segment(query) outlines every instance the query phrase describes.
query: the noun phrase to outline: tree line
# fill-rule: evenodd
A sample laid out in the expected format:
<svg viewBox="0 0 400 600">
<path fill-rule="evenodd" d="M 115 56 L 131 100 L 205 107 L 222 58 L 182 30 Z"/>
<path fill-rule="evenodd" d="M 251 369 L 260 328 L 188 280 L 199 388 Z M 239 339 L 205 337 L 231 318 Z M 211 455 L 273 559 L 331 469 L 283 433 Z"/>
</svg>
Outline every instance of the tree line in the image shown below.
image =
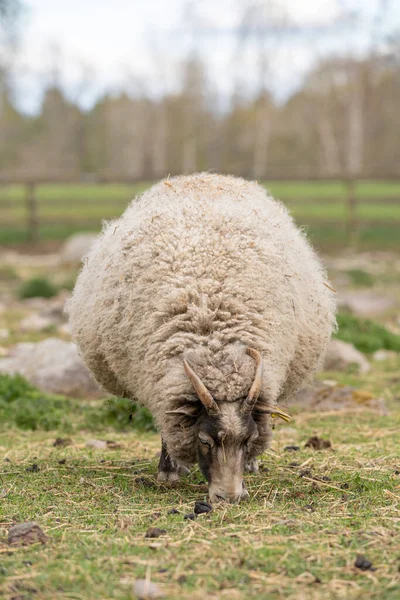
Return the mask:
<svg viewBox="0 0 400 600">
<path fill-rule="evenodd" d="M 330 58 L 323 61 L 307 76 L 301 87 L 283 103 L 277 103 L 266 89 L 260 89 L 255 96 L 243 95 L 238 88 L 223 110 L 217 107 L 215 91 L 209 85 L 205 66 L 197 56 L 184 60 L 180 90 L 156 99 L 144 93 L 109 95 L 102 96 L 89 111 L 67 98 L 61 86 L 54 82 L 45 89 L 40 112 L 34 116 L 26 116 L 14 105 L 11 85 L 3 84 L 0 89 L 0 172 L 25 175 L 65 174 L 78 176 L 84 173 L 129 177 L 136 179 L 153 179 L 170 174 L 209 170 L 221 171 L 258 179 L 273 177 L 360 175 L 381 176 L 398 173 L 400 168 L 400 53 L 394 51 L 385 55 L 370 56 L 362 60 L 351 58 Z"/>
</svg>

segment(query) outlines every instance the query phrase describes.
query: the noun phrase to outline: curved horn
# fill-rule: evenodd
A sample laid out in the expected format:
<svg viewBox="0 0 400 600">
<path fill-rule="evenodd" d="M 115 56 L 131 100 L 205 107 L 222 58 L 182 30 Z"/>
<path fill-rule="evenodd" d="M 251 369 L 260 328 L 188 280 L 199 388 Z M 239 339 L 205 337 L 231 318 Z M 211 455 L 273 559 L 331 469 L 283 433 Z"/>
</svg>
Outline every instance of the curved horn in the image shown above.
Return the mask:
<svg viewBox="0 0 400 600">
<path fill-rule="evenodd" d="M 185 371 L 193 386 L 201 402 L 205 408 L 208 414 L 213 415 L 218 415 L 220 411 L 217 404 L 198 376 L 195 373 L 191 367 L 185 359 L 183 362 Z"/>
<path fill-rule="evenodd" d="M 241 409 L 242 413 L 246 414 L 250 414 L 254 407 L 260 393 L 262 382 L 263 366 L 262 357 L 260 353 L 256 350 L 252 348 L 247 348 L 246 353 L 253 358 L 256 362 L 256 370 L 255 377 L 250 390 L 248 396 L 242 405 Z"/>
</svg>

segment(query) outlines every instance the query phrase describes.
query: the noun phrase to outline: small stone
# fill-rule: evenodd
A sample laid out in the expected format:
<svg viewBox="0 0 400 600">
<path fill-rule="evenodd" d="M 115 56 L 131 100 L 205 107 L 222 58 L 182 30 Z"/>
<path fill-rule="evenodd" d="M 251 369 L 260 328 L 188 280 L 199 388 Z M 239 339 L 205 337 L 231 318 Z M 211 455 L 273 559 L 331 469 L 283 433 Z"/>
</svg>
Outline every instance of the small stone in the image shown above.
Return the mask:
<svg viewBox="0 0 400 600">
<path fill-rule="evenodd" d="M 56 438 L 55 442 L 53 444 L 54 447 L 64 447 L 72 445 L 73 441 L 69 438 Z"/>
<path fill-rule="evenodd" d="M 202 514 L 206 514 L 212 511 L 212 507 L 209 503 L 201 501 L 196 501 L 195 503 L 194 510 L 194 514 L 197 515 Z"/>
<path fill-rule="evenodd" d="M 20 323 L 20 329 L 24 332 L 39 332 L 49 328 L 55 325 L 55 321 L 49 317 L 38 314 L 33 314 L 23 319 Z"/>
<path fill-rule="evenodd" d="M 0 373 L 13 375 L 20 374 L 41 391 L 53 394 L 59 394 L 76 398 L 104 398 L 104 393 L 92 377 L 79 355 L 75 344 L 56 338 L 48 338 L 39 342 L 21 342 L 9 349 L 8 355 L 4 358 L 0 358 Z"/>
<path fill-rule="evenodd" d="M 144 487 L 151 488 L 155 487 L 155 482 L 147 478 L 143 477 L 138 477 L 134 480 L 136 484 L 141 485 Z"/>
<path fill-rule="evenodd" d="M 332 339 L 329 345 L 325 360 L 324 367 L 324 371 L 347 371 L 350 367 L 355 366 L 358 372 L 362 374 L 368 373 L 370 369 L 370 365 L 364 355 L 351 344 L 337 339 Z"/>
<path fill-rule="evenodd" d="M 26 468 L 26 472 L 39 472 L 40 470 L 40 468 L 37 463 L 33 463 L 32 465 Z"/>
<path fill-rule="evenodd" d="M 166 530 L 158 528 L 159 527 L 149 527 L 147 531 L 146 530 L 145 538 L 157 538 L 163 535 L 166 535 Z"/>
<path fill-rule="evenodd" d="M 373 359 L 376 361 L 385 361 L 397 356 L 395 355 L 398 353 L 382 349 L 381 350 L 377 350 L 373 355 Z"/>
<path fill-rule="evenodd" d="M 106 449 L 107 447 L 107 442 L 103 440 L 98 440 L 92 439 L 94 440 L 90 440 L 86 443 L 86 447 L 98 449 Z"/>
<path fill-rule="evenodd" d="M 11 545 L 28 545 L 33 544 L 39 542 L 43 544 L 46 543 L 47 537 L 42 530 L 39 525 L 35 522 L 26 522 L 24 523 L 18 524 L 11 527 L 8 533 L 8 543 Z"/>
<path fill-rule="evenodd" d="M 91 447 L 97 449 L 111 449 L 115 450 L 121 448 L 121 445 L 111 440 L 101 440 L 91 439 L 93 440 L 90 440 L 86 443 L 86 447 Z"/>
<path fill-rule="evenodd" d="M 165 593 L 160 589 L 158 585 L 148 580 L 141 579 L 137 579 L 133 586 L 133 592 L 134 596 L 140 600 L 149 600 L 154 599 L 165 598 Z"/>
<path fill-rule="evenodd" d="M 373 566 L 372 564 L 365 556 L 358 554 L 356 560 L 354 564 L 355 567 L 363 571 L 371 570 L 372 571 L 376 570 Z"/>
<path fill-rule="evenodd" d="M 180 511 L 175 508 L 173 508 L 169 510 L 167 514 L 180 514 Z"/>
<path fill-rule="evenodd" d="M 300 450 L 300 447 L 296 445 L 289 445 L 284 448 L 284 451 L 293 452 Z"/>
<path fill-rule="evenodd" d="M 306 441 L 305 447 L 309 447 L 314 449 L 316 450 L 320 450 L 330 448 L 333 446 L 329 440 L 325 440 L 316 436 L 311 436 L 307 442 Z"/>
<path fill-rule="evenodd" d="M 194 513 L 188 513 L 184 515 L 184 520 L 195 520 L 196 516 Z"/>
</svg>

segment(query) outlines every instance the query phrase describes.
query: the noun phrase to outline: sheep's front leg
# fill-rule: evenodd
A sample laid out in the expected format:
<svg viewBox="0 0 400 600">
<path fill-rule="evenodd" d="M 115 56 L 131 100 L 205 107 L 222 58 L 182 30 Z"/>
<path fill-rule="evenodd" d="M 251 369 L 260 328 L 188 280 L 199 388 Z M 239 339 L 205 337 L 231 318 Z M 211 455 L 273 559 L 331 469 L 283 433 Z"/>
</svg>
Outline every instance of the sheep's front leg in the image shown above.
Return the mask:
<svg viewBox="0 0 400 600">
<path fill-rule="evenodd" d="M 168 452 L 166 443 L 162 439 L 162 444 L 160 460 L 158 466 L 158 470 L 157 481 L 162 482 L 174 483 L 179 480 L 181 472 L 179 467 L 175 461 L 171 458 Z"/>
</svg>

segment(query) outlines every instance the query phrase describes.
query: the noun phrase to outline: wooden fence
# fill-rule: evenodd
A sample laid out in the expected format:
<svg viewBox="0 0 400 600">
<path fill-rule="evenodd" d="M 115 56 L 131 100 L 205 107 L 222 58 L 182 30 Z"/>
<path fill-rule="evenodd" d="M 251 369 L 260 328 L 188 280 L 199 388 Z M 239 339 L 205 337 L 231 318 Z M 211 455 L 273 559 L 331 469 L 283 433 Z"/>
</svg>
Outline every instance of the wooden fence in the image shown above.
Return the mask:
<svg viewBox="0 0 400 600">
<path fill-rule="evenodd" d="M 28 178 L 22 178 L 0 175 L 0 243 L 23 241 L 36 243 L 44 239 L 60 239 L 75 230 L 99 229 L 101 221 L 119 216 L 130 199 L 145 188 L 147 184 L 125 177 L 87 177 L 81 178 L 60 176 Z M 366 178 L 337 177 L 326 180 L 320 176 L 274 178 L 263 183 L 274 192 L 274 186 L 288 186 L 290 190 L 276 195 L 288 205 L 298 222 L 307 225 L 318 224 L 322 227 L 340 227 L 348 241 L 354 241 L 366 220 L 360 213 L 360 209 L 369 215 L 368 223 L 392 230 L 397 228 L 400 236 L 400 174 L 376 178 L 372 182 Z M 364 194 L 358 190 L 360 185 L 366 189 L 370 185 L 383 189 L 372 194 Z M 314 184 L 318 188 L 316 193 L 312 192 Z M 390 195 L 385 190 L 385 186 L 390 188 Z M 336 186 L 332 193 L 328 191 Z"/>
</svg>

